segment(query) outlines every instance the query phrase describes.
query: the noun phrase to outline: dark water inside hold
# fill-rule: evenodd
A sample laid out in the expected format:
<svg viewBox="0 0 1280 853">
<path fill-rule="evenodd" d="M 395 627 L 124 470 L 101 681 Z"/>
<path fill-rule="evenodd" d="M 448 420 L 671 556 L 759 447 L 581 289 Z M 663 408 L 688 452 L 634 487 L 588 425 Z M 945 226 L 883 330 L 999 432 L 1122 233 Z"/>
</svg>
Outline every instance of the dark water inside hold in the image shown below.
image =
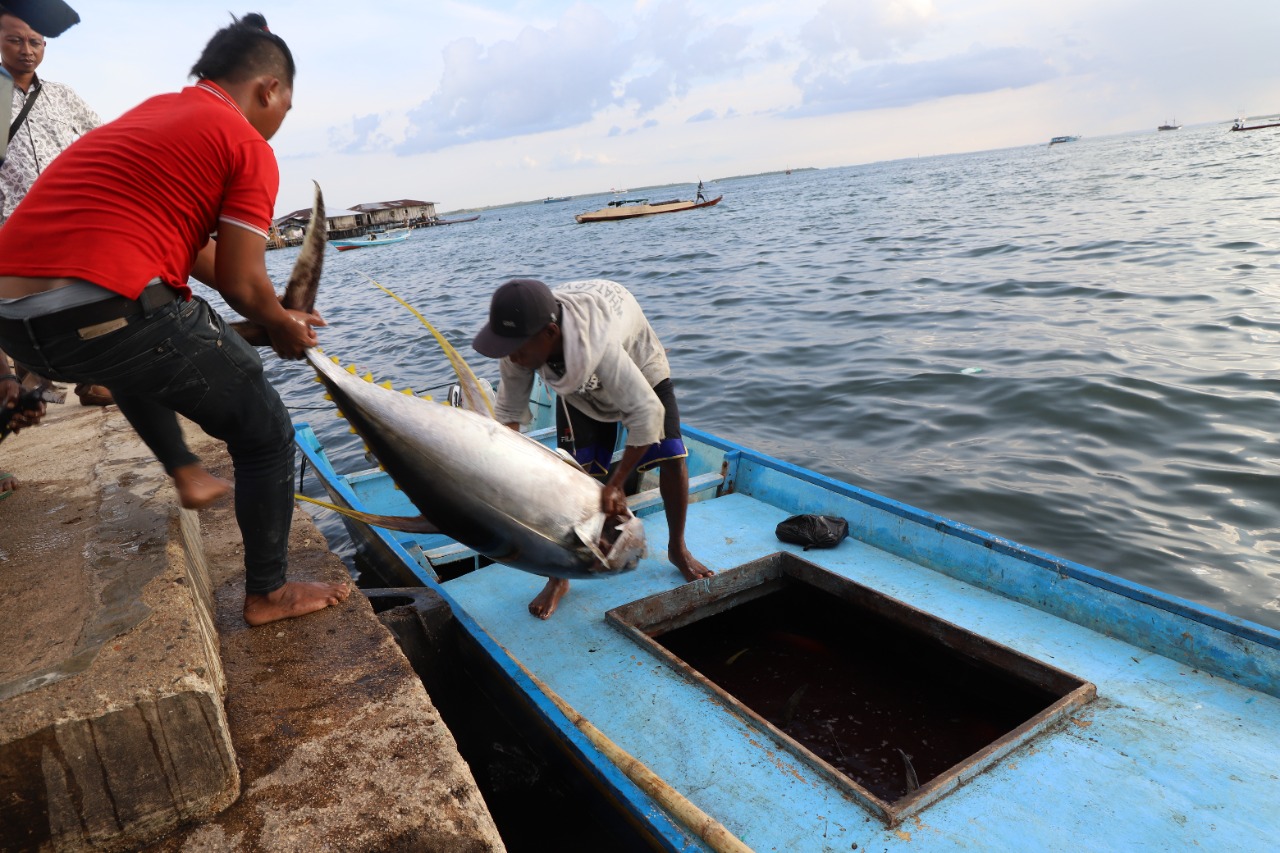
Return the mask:
<svg viewBox="0 0 1280 853">
<path fill-rule="evenodd" d="M 608 195 L 486 211 L 478 222 L 417 231 L 406 243 L 329 255 L 319 305 L 333 325 L 322 336 L 326 351 L 419 390 L 449 381 L 448 365 L 418 321 L 355 274 L 364 270 L 413 303 L 466 353 L 496 285 L 517 274 L 554 282 L 591 277 L 614 278 L 635 292 L 668 349 L 685 422 L 847 482 L 1034 547 L 1274 627 L 1280 627 L 1280 476 L 1276 432 L 1280 419 L 1280 171 L 1280 130 L 1233 134 L 1220 125 L 989 152 L 719 181 L 710 189 L 726 198 L 715 208 L 617 223 L 577 225 L 572 214 L 605 206 Z M 300 364 L 270 365 L 297 419 L 312 420 L 349 470 L 361 464 L 359 449 Z M 297 250 L 268 252 L 268 265 L 282 285 Z M 693 186 L 662 189 L 663 197 L 692 195 Z M 473 367 L 496 378 L 495 366 L 476 356 Z"/>
<path fill-rule="evenodd" d="M 655 637 L 656 641 L 809 751 L 889 804 L 915 790 L 908 781 L 908 763 L 920 787 L 1049 707 L 1058 697 L 1034 685 L 974 664 L 919 633 L 862 609 L 853 614 L 850 604 L 805 584 L 791 584 L 776 592 Z"/>
</svg>

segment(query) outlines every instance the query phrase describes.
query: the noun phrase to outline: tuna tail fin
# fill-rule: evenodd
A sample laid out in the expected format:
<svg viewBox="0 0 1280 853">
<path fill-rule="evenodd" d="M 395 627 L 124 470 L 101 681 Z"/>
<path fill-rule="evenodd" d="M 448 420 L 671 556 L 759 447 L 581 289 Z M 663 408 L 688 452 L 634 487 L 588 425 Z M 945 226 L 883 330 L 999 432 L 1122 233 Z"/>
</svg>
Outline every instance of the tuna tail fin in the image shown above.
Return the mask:
<svg viewBox="0 0 1280 853">
<path fill-rule="evenodd" d="M 319 184 L 313 180 L 314 188 L 313 207 L 302 245 L 297 257 L 284 293 L 279 298 L 284 308 L 309 313 L 313 312 L 322 271 L 327 236 L 324 201 Z M 250 320 L 240 320 L 229 325 L 253 346 L 270 346 L 270 337 L 265 328 Z"/>
<path fill-rule="evenodd" d="M 493 401 L 491 396 L 487 394 L 479 381 L 460 353 L 411 305 L 367 274 L 357 271 L 362 276 L 375 286 L 394 299 L 413 314 L 434 337 L 449 360 L 458 379 L 461 393 L 465 403 L 463 407 L 482 414 L 487 413 L 490 417 L 494 417 Z"/>
<path fill-rule="evenodd" d="M 421 515 L 415 516 L 390 516 L 367 513 L 315 499 L 296 493 L 295 498 L 330 510 L 357 521 L 381 528 L 411 533 L 428 534 L 440 532 L 438 528 Z"/>
</svg>

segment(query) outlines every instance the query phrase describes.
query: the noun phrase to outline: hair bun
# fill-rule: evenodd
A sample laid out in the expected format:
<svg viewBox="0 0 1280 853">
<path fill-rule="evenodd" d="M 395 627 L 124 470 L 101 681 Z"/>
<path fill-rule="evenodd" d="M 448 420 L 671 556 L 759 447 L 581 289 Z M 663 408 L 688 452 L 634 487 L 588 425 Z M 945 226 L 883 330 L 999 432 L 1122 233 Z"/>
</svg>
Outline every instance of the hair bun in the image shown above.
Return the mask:
<svg viewBox="0 0 1280 853">
<path fill-rule="evenodd" d="M 238 23 L 244 26 L 269 32 L 265 17 L 259 13 L 247 13 L 239 19 Z"/>
</svg>

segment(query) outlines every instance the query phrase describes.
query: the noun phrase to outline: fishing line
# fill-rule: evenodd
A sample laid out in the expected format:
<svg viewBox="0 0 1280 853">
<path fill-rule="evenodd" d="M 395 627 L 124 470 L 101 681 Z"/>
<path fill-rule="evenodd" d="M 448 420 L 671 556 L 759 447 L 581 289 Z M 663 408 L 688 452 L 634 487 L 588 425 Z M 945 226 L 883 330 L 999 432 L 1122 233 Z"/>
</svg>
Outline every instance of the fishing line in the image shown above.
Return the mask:
<svg viewBox="0 0 1280 853">
<path fill-rule="evenodd" d="M 463 393 L 474 410 L 479 410 L 471 396 L 478 393 L 491 418 L 495 416 L 491 399 L 486 395 L 475 390 L 481 387 L 479 381 L 464 359 L 442 334 L 438 332 L 426 318 L 411 305 L 367 274 L 357 269 L 356 273 L 390 296 L 414 315 L 434 337 L 449 360 L 458 378 Z"/>
</svg>

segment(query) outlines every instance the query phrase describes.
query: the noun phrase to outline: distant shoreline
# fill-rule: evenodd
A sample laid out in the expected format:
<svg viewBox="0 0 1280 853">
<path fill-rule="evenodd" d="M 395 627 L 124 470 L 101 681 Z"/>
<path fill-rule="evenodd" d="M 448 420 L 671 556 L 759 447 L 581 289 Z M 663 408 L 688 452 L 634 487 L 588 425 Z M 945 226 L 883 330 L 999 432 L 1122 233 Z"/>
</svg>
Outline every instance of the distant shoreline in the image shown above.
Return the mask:
<svg viewBox="0 0 1280 853">
<path fill-rule="evenodd" d="M 455 214 L 480 212 L 519 207 L 531 204 L 541 204 L 546 197 L 540 197 L 494 205 L 462 208 L 447 211 L 441 214 L 443 216 Z M 710 185 L 715 183 L 793 173 L 813 171 L 818 171 L 820 167 L 800 167 L 791 169 L 784 169 L 748 174 L 728 176 L 709 180 L 705 183 Z M 692 182 L 673 182 L 671 183 L 627 189 L 628 196 L 634 196 L 675 187 L 684 187 Z M 568 202 L 610 194 L 608 190 L 569 195 Z"/>
</svg>

